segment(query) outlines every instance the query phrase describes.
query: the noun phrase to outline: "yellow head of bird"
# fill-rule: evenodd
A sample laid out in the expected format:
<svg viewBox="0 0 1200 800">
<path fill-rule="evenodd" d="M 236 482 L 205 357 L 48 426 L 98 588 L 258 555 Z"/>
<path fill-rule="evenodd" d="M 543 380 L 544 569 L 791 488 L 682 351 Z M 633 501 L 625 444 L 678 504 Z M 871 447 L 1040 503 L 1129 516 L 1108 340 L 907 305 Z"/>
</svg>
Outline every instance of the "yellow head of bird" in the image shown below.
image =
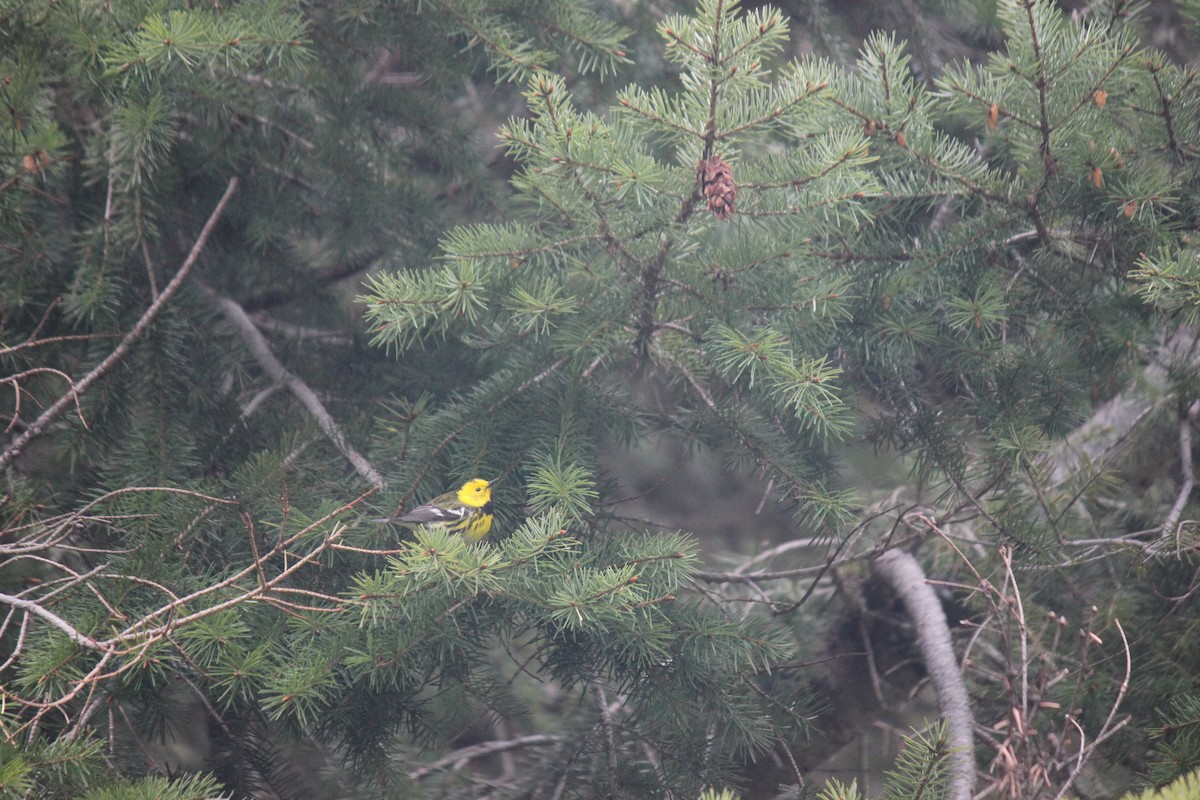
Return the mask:
<svg viewBox="0 0 1200 800">
<path fill-rule="evenodd" d="M 458 491 L 458 500 L 467 506 L 474 508 L 480 508 L 491 502 L 491 490 L 489 481 L 476 478 L 466 482 Z"/>
</svg>

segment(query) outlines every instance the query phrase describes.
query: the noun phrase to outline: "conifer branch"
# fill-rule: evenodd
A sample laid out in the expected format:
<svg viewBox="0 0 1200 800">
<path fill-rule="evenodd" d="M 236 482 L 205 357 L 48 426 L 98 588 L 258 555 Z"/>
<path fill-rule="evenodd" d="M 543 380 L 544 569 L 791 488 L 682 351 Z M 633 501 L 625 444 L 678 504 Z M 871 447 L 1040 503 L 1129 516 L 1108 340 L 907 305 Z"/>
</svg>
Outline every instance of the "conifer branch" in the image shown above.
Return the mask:
<svg viewBox="0 0 1200 800">
<path fill-rule="evenodd" d="M 542 62 L 547 54 L 529 49 L 519 42 L 505 41 L 505 37 L 495 30 L 489 30 L 476 21 L 480 18 L 468 14 L 458 8 L 451 2 L 439 2 L 434 4 L 458 23 L 466 33 L 471 33 L 471 43 L 482 42 L 486 48 L 507 60 L 512 65 L 505 70 L 511 74 L 538 72 L 543 66 Z"/>
<path fill-rule="evenodd" d="M 422 467 L 414 477 L 412 487 L 400 500 L 399 507 L 404 508 L 411 498 L 412 489 L 416 487 L 420 480 L 432 469 L 438 455 L 479 418 L 488 418 L 503 405 L 516 399 L 532 388 L 536 386 L 570 362 L 570 356 L 563 356 L 535 375 L 521 383 L 510 393 L 490 404 L 476 416 L 470 416 L 443 437 L 431 450 Z"/>
<path fill-rule="evenodd" d="M 296 375 L 288 371 L 272 352 L 269 344 L 241 305 L 230 298 L 220 295 L 201 283 L 200 288 L 211 299 L 237 332 L 265 373 L 277 384 L 285 385 L 314 418 L 326 436 L 336 448 L 351 464 L 359 475 L 371 486 L 382 487 L 386 483 L 369 461 L 350 444 L 341 429 L 312 389 Z"/>
<path fill-rule="evenodd" d="M 641 272 L 642 296 L 637 326 L 637 337 L 635 343 L 635 350 L 643 355 L 648 352 L 649 343 L 655 332 L 656 311 L 662 287 L 662 274 L 672 249 L 676 245 L 673 235 L 666 234 L 653 255 L 645 265 Z M 692 193 L 683 200 L 674 221 L 678 227 L 684 225 L 694 212 L 696 202 L 701 196 L 700 181 L 698 177 Z"/>
<path fill-rule="evenodd" d="M 702 137 L 703 133 L 692 128 L 678 121 L 667 118 L 650 108 L 646 108 L 627 97 L 622 97 L 619 101 L 622 106 L 650 121 L 662 126 L 691 136 Z"/>
<path fill-rule="evenodd" d="M 783 15 L 716 0 L 659 24 L 667 58 L 646 63 L 606 115 L 586 74 L 620 62 L 611 16 L 560 0 L 505 16 L 492 1 L 436 0 L 327 37 L 339 0 L 316 15 L 266 2 L 153 14 L 118 0 L 80 42 L 40 46 L 79 20 L 19 2 L 0 38 L 29 73 L 2 90 L 18 135 L 8 153 L 26 171 L 0 187 L 14 214 L 2 216 L 0 286 L 3 346 L 6 446 L 65 391 L 70 398 L 37 446 L 9 456 L 12 486 L 0 495 L 0 558 L 16 562 L 0 592 L 53 613 L 85 640 L 26 607 L 0 604 L 0 690 L 33 760 L 61 745 L 68 760 L 108 733 L 130 740 L 181 687 L 230 764 L 208 796 L 246 790 L 243 774 L 289 796 L 280 730 L 320 736 L 330 763 L 348 746 L 356 757 L 334 792 L 366 791 L 407 772 L 416 794 L 567 796 L 588 785 L 617 794 L 693 798 L 754 752 L 754 797 L 774 796 L 775 783 L 802 784 L 815 759 L 854 738 L 925 677 L 907 651 L 884 646 L 898 617 L 873 615 L 875 594 L 917 540 L 962 559 L 944 582 L 910 580 L 971 598 L 970 640 L 957 662 L 978 703 L 979 743 L 995 749 L 989 794 L 1051 798 L 1120 731 L 1130 669 L 1098 658 L 1094 610 L 1080 637 L 1045 605 L 1092 599 L 1034 578 L 1089 579 L 1096 559 L 1136 560 L 1155 582 L 1120 581 L 1112 600 L 1126 608 L 1183 607 L 1200 589 L 1154 556 L 1189 545 L 1197 357 L 1188 331 L 1176 352 L 1135 352 L 1133 342 L 1170 340 L 1177 315 L 1200 316 L 1188 190 L 1196 181 L 1194 74 L 1139 48 L 1135 25 L 1077 24 L 1048 0 L 1002 0 L 1005 47 L 920 71 L 890 35 L 871 36 L 855 68 L 787 56 Z M 390 240 L 404 272 L 368 283 L 371 331 L 393 351 L 421 347 L 398 374 L 380 360 L 354 365 L 364 389 L 403 392 L 370 457 L 402 472 L 406 491 L 434 497 L 433 473 L 500 475 L 496 538 L 470 545 L 444 531 L 419 531 L 401 547 L 383 530 L 307 519 L 346 482 L 380 475 L 338 436 L 360 430 L 372 402 L 267 421 L 264 402 L 282 387 L 321 403 L 348 365 L 328 358 L 291 374 L 278 338 L 322 333 L 254 316 L 265 305 L 328 301 L 327 282 L 359 273 Z M 651 432 L 713 449 L 771 479 L 737 519 L 754 538 L 761 510 L 777 497 L 811 533 L 709 572 L 696 571 L 701 539 L 665 531 L 693 523 L 709 482 L 687 480 L 679 518 L 608 530 L 604 440 L 640 445 Z M 471 180 L 440 183 L 427 171 L 469 151 L 426 104 L 456 77 L 434 40 L 426 73 L 403 73 L 393 26 L 413 14 L 413 31 L 459 35 L 507 79 L 537 70 L 504 133 L 518 172 L 499 213 L 511 222 L 455 226 L 430 269 L 388 219 L 397 204 L 414 231 L 453 222 L 425 206 Z M 66 391 L 118 344 L 172 274 L 148 255 L 226 164 L 247 163 L 267 178 L 234 226 L 220 219 L 222 251 L 261 254 L 258 267 L 210 258 L 212 297 L 258 381 L 236 407 L 233 374 L 201 331 L 170 314 L 86 395 Z M 490 743 L 421 757 L 422 733 L 446 729 L 428 692 L 447 687 L 497 714 L 522 713 L 527 678 L 582 701 L 552 704 L 561 738 L 516 737 L 498 721 Z M 163 757 L 149 738 L 34 774 L 35 792 L 161 770 Z M 1101 472 L 1151 418 L 1171 426 L 1171 456 L 1128 465 L 1176 494 L 1147 499 Z M 945 795 L 947 738 L 942 725 L 888 784 L 895 796 Z M 811 607 L 827 593 L 856 593 L 856 567 L 879 559 L 869 593 L 838 619 Z M 820 676 L 758 681 L 795 650 L 795 671 L 821 642 L 833 648 Z M 1144 377 L 1055 448 L 1080 408 L 1121 388 L 1130 358 Z M 867 419 L 866 441 L 897 454 L 861 472 L 862 442 L 848 442 L 856 406 Z M 779 755 L 770 747 L 812 727 L 808 710 L 825 694 L 818 735 Z M 557 50 L 583 52 L 568 79 L 542 70 Z M 1146 241 L 1164 249 L 1140 274 L 1120 275 Z M 296 249 L 350 252 L 297 273 Z M 331 440 L 339 451 L 298 472 L 299 455 Z M 1039 552 L 1039 562 L 986 545 L 993 535 Z M 1074 716 L 1098 684 L 1117 704 Z M 621 677 L 619 706 L 608 705 L 596 676 Z M 125 315 L 107 344 L 53 334 L 108 334 L 114 310 Z M 121 312 L 126 280 L 154 297 Z M 507 687 L 496 676 L 497 641 L 513 662 Z M 278 461 L 258 444 L 301 437 Z M 100 154 L 64 171 L 60 153 Z M 497 104 L 517 107 L 517 87 L 501 87 Z M 311 46 L 272 31 L 313 30 Z M 727 225 L 740 190 L 747 220 Z M 859 509 L 855 487 L 880 500 Z M 1135 532 L 1129 510 L 1154 522 Z"/>
<path fill-rule="evenodd" d="M 861 154 L 856 150 L 848 150 L 826 164 L 815 172 L 796 178 L 790 178 L 781 181 L 763 182 L 745 182 L 740 184 L 740 189 L 755 190 L 761 190 L 787 188 L 799 188 L 825 177 L 831 174 Z M 790 255 L 782 252 L 781 256 Z"/>
<path fill-rule="evenodd" d="M 721 131 L 713 136 L 714 142 L 732 138 L 745 131 L 755 129 L 766 123 L 779 118 L 786 112 L 808 99 L 821 95 L 828 86 L 828 82 L 822 82 L 818 84 L 810 84 L 805 86 L 803 91 L 772 109 L 767 113 L 757 118 L 749 119 L 725 130 Z"/>
<path fill-rule="evenodd" d="M 1018 112 L 1000 105 L 993 100 L 984 96 L 961 82 L 953 79 L 944 79 L 945 86 L 960 95 L 975 101 L 982 106 L 986 112 L 992 105 L 996 105 L 995 114 L 995 121 L 1002 119 L 1009 119 L 1018 124 L 1033 131 L 1038 130 L 1038 123 L 1034 120 L 1026 118 Z"/>
<path fill-rule="evenodd" d="M 859 190 L 842 195 L 824 196 L 811 203 L 800 205 L 794 205 L 779 209 L 757 209 L 750 211 L 741 211 L 742 215 L 765 218 L 772 217 L 786 217 L 807 214 L 819 208 L 840 205 L 848 201 L 863 197 Z"/>
<path fill-rule="evenodd" d="M 218 221 L 223 214 L 238 185 L 238 179 L 235 175 L 229 181 L 225 191 L 208 218 L 191 250 L 176 274 L 129 332 L 109 355 L 41 414 L 30 426 L 0 453 L 0 471 L 4 470 L 19 458 L 29 443 L 43 434 L 50 423 L 54 420 L 70 405 L 90 389 L 92 385 L 118 364 L 176 293 L 197 261 Z"/>
<path fill-rule="evenodd" d="M 726 426 L 738 443 L 752 453 L 756 459 L 764 464 L 786 481 L 797 497 L 804 491 L 811 488 L 810 484 L 781 460 L 772 453 L 749 431 L 732 419 L 727 409 L 718 406 L 710 409 L 722 425 Z"/>
<path fill-rule="evenodd" d="M 1081 98 L 1071 110 L 1064 117 L 1070 118 L 1086 105 L 1097 102 L 1097 93 L 1103 91 L 1104 84 L 1120 66 L 1124 64 L 1135 51 L 1134 47 L 1126 45 L 1122 50 L 1118 58 L 1111 60 L 1102 74 L 1096 79 L 1088 90 L 1082 94 Z"/>
<path fill-rule="evenodd" d="M 708 113 L 705 128 L 702 160 L 706 160 L 712 157 L 716 133 L 716 127 L 719 90 L 724 79 L 713 75 L 709 80 Z M 711 65 L 717 65 L 721 63 L 722 28 L 725 13 L 724 0 L 717 0 L 714 7 L 713 16 L 714 20 L 711 41 L 711 52 L 705 54 L 705 58 Z"/>
<path fill-rule="evenodd" d="M 1161 114 L 1167 134 L 1167 145 L 1181 163 L 1184 159 L 1176 134 L 1172 106 L 1176 98 L 1168 94 L 1160 78 L 1160 73 L 1163 68 L 1161 64 L 1151 61 L 1148 66 L 1155 88 L 1160 100 Z M 1190 73 L 1185 85 L 1190 84 L 1195 75 L 1194 68 Z"/>
<path fill-rule="evenodd" d="M 1043 175 L 1042 186 L 1045 186 L 1049 175 L 1051 154 L 1050 145 L 1051 128 L 1047 103 L 1047 95 L 1049 87 L 1049 78 L 1046 74 L 1047 65 L 1044 60 L 1040 38 L 1041 34 L 1034 14 L 1035 0 L 1021 0 L 1021 5 L 1025 10 L 1035 62 L 1033 81 L 1034 87 L 1037 91 L 1039 112 L 1038 127 L 1041 134 L 1040 154 L 1046 162 L 1046 170 Z"/>
</svg>

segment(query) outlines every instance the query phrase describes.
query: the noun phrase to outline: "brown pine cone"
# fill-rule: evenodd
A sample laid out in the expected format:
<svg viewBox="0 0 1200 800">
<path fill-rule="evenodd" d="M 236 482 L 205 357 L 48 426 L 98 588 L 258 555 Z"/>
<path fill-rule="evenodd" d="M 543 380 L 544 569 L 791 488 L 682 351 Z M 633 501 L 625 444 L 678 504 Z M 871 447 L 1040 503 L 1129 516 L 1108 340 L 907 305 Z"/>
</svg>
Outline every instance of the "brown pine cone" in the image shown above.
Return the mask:
<svg viewBox="0 0 1200 800">
<path fill-rule="evenodd" d="M 737 190 L 729 164 L 716 155 L 700 162 L 699 169 L 701 185 L 708 207 L 719 220 L 726 220 L 734 214 Z"/>
</svg>

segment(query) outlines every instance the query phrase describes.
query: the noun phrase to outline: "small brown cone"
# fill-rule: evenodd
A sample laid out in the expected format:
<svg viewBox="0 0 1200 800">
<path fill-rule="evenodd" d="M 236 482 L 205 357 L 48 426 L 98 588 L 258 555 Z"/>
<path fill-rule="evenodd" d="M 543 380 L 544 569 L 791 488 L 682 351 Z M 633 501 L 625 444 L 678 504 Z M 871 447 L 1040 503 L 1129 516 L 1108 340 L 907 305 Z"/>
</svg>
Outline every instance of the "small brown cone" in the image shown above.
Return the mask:
<svg viewBox="0 0 1200 800">
<path fill-rule="evenodd" d="M 737 189 L 733 179 L 731 167 L 719 157 L 715 156 L 700 162 L 699 171 L 701 187 L 709 208 L 719 220 L 726 220 L 734 214 Z"/>
</svg>

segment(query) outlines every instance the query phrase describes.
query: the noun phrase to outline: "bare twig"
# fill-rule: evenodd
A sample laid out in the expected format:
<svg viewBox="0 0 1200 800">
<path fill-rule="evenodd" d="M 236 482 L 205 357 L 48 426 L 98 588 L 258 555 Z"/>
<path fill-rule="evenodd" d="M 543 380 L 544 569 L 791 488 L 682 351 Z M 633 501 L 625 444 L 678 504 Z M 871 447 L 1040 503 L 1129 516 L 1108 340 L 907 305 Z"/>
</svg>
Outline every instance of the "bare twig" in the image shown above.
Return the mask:
<svg viewBox="0 0 1200 800">
<path fill-rule="evenodd" d="M 1079 775 L 1091 754 L 1100 744 L 1129 723 L 1127 718 L 1114 725 L 1113 721 L 1129 687 L 1131 675 L 1131 653 L 1127 637 L 1119 619 L 1114 618 L 1114 623 L 1122 639 L 1125 662 L 1125 672 L 1116 697 L 1098 734 L 1088 746 L 1084 746 L 1082 729 L 1080 729 L 1080 750 L 1072 771 L 1053 800 L 1061 800 L 1067 794 Z M 1079 727 L 1075 722 L 1075 727 Z"/>
<path fill-rule="evenodd" d="M 1195 478 L 1193 464 L 1192 435 L 1192 426 L 1200 410 L 1200 399 L 1193 402 L 1179 420 L 1180 467 L 1183 480 L 1176 499 L 1162 525 L 1161 534 L 1164 538 L 1175 535 L 1177 555 L 1180 549 L 1179 520 L 1195 485 Z"/>
<path fill-rule="evenodd" d="M 147 614 L 121 632 L 99 643 L 103 647 L 154 639 L 195 621 L 262 596 L 281 586 L 288 577 L 329 549 L 342 533 L 341 528 L 325 535 L 324 540 L 303 556 L 287 564 L 264 585 L 256 582 L 253 588 L 245 590 L 233 597 L 189 614 L 176 617 L 171 616 L 202 597 L 220 593 L 250 576 L 258 573 L 261 565 L 257 561 L 224 579 L 170 602 L 159 609 Z M 286 554 L 294 543 L 311 535 L 313 531 L 361 503 L 374 492 L 374 488 L 314 521 L 294 534 L 278 542 L 260 557 L 264 561 Z M 166 618 L 170 621 L 151 627 L 153 621 Z"/>
<path fill-rule="evenodd" d="M 303 590 L 292 590 L 284 584 L 294 573 L 330 549 L 342 532 L 339 526 L 326 533 L 322 540 L 299 558 L 291 558 L 290 548 L 316 530 L 357 505 L 374 492 L 375 488 L 316 520 L 298 532 L 277 542 L 270 550 L 257 555 L 253 562 L 228 577 L 182 597 L 166 592 L 170 599 L 164 606 L 140 617 L 109 638 L 100 641 L 82 632 L 69 622 L 46 608 L 46 600 L 71 585 L 75 585 L 97 574 L 103 565 L 81 575 L 75 575 L 64 585 L 56 585 L 36 598 L 0 593 L 0 604 L 9 606 L 11 610 L 5 621 L 5 627 L 15 612 L 23 617 L 16 645 L 18 653 L 23 644 L 28 620 L 33 616 L 59 629 L 79 646 L 100 654 L 93 668 L 84 676 L 74 679 L 71 686 L 60 696 L 43 700 L 19 697 L 10 687 L 0 687 L 0 693 L 38 711 L 19 730 L 29 731 L 50 711 L 61 708 L 85 692 L 92 695 L 100 684 L 138 666 L 150 648 L 179 628 L 233 606 L 256 600 L 284 607 L 297 607 L 294 603 L 274 597 L 274 593 L 290 592 L 334 603 L 344 602 L 337 598 Z M 213 605 L 182 614 L 183 609 L 195 607 L 200 598 L 215 595 L 225 596 L 230 588 L 236 593 Z M 264 568 L 267 563 L 282 556 L 283 565 L 268 575 Z M 152 583 L 132 576 L 104 575 L 109 579 Z M 242 584 L 253 576 L 259 577 L 249 587 Z M 329 610 L 325 607 L 304 606 L 313 610 Z M 114 657 L 121 659 L 110 669 Z"/>
<path fill-rule="evenodd" d="M 72 384 L 70 376 L 60 370 L 49 367 L 36 367 L 0 379 L 0 384 L 8 383 L 12 385 L 14 390 L 13 414 L 9 424 L 5 429 L 6 434 L 19 425 L 22 410 L 22 393 L 21 382 L 39 374 L 51 374 L 61 378 L 70 388 Z M 84 427 L 87 427 L 77 395 L 71 394 L 76 406 L 76 410 Z"/>
<path fill-rule="evenodd" d="M 20 344 L 6 347 L 0 347 L 0 356 L 6 356 L 26 349 L 53 344 L 111 338 L 116 338 L 120 334 L 100 333 L 88 334 L 68 335 L 38 338 L 32 335 Z M 49 308 L 53 309 L 53 303 Z"/>
<path fill-rule="evenodd" d="M 1019 588 L 1012 565 L 1012 550 L 1007 547 L 1001 547 L 999 554 L 1005 566 L 1006 580 L 1012 587 L 1012 602 L 1014 606 L 1016 621 L 1020 635 L 1019 639 L 1020 647 L 1020 683 L 1019 687 L 1020 697 L 1020 708 L 1023 714 L 1029 715 L 1028 692 L 1029 681 L 1028 676 L 1029 665 L 1028 646 L 1028 632 L 1024 610 Z M 1001 599 L 1006 599 L 1003 593 Z"/>
<path fill-rule="evenodd" d="M 81 632 L 68 622 L 53 612 L 43 607 L 39 602 L 25 599 L 12 595 L 0 593 L 0 604 L 8 605 L 25 611 L 46 621 L 66 634 L 68 638 L 80 645 L 94 649 L 106 650 L 110 648 Z"/>
<path fill-rule="evenodd" d="M 434 773 L 450 769 L 459 769 L 470 761 L 490 755 L 528 747 L 547 746 L 561 743 L 565 737 L 554 735 L 530 735 L 507 740 L 484 742 L 460 749 L 439 760 L 423 766 L 408 773 L 409 779 L 414 781 L 422 779 Z"/>
<path fill-rule="evenodd" d="M 743 583 L 750 584 L 760 581 L 785 579 L 820 573 L 827 569 L 826 564 L 812 566 L 793 569 L 769 572 L 757 572 L 743 575 L 736 572 L 695 572 L 696 579 L 710 582 L 733 583 Z"/>
</svg>

